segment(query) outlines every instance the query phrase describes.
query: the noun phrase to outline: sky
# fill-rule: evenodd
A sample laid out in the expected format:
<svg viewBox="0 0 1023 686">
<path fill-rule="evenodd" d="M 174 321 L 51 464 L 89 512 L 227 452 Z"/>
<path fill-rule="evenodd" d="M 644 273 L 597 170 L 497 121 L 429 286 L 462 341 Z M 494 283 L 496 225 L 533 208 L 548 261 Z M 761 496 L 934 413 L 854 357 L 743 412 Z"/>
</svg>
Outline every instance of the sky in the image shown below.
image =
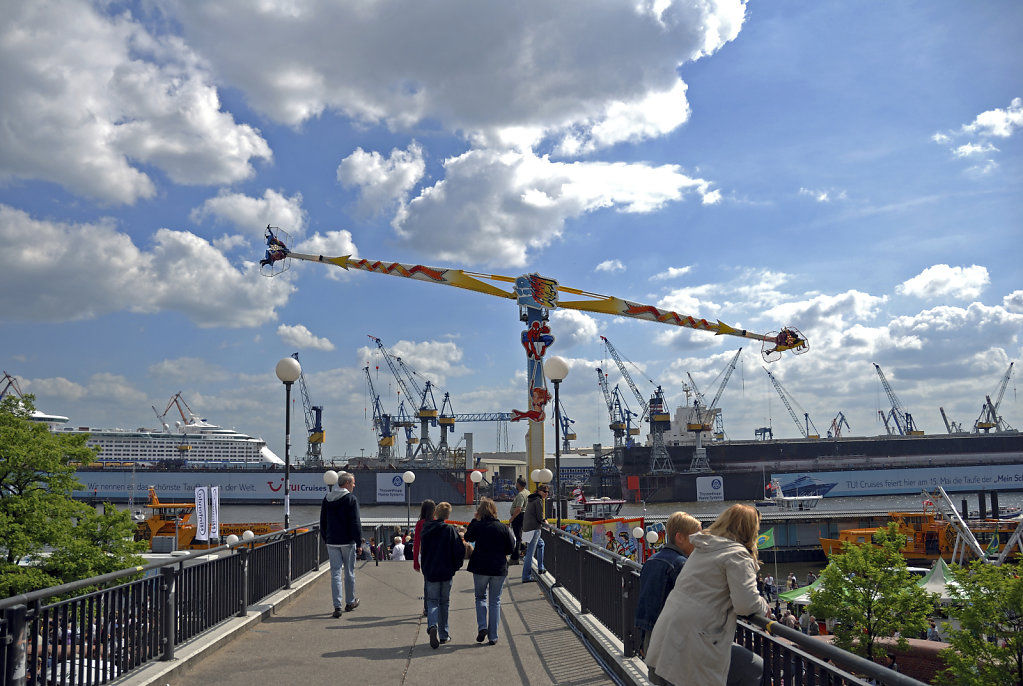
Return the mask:
<svg viewBox="0 0 1023 686">
<path fill-rule="evenodd" d="M 397 412 L 397 387 L 371 335 L 445 394 L 456 414 L 527 409 L 522 327 L 514 302 L 458 289 L 299 261 L 274 279 L 259 274 L 266 225 L 282 227 L 296 251 L 515 276 L 535 272 L 576 287 L 764 333 L 795 326 L 811 346 L 768 367 L 822 435 L 841 411 L 853 436 L 884 434 L 878 412 L 891 408 L 872 363 L 877 363 L 920 430 L 945 433 L 939 409 L 968 430 L 1020 351 L 1023 322 L 1023 4 L 1014 0 L 885 2 L 693 0 L 465 2 L 221 0 L 217 2 L 1 1 L 0 39 L 0 200 L 2 365 L 44 411 L 68 416 L 72 426 L 152 428 L 175 392 L 208 421 L 263 437 L 283 455 L 285 393 L 273 370 L 278 360 L 298 351 L 311 402 L 323 406 L 326 458 L 375 454 L 366 367 L 386 413 Z M 570 367 L 559 393 L 582 446 L 613 443 L 595 369 L 601 366 L 637 409 L 600 336 L 612 341 L 644 396 L 660 384 L 672 407 L 685 402 L 688 374 L 711 397 L 736 350 L 744 349 L 719 402 L 729 438 L 753 440 L 756 427 L 771 426 L 777 439 L 800 435 L 766 376 L 759 343 L 643 321 L 557 309 L 551 311 L 552 348 Z M 475 450 L 524 449 L 523 427 L 461 422 L 451 443 L 472 431 Z M 1010 426 L 1023 426 L 1015 372 L 998 409 Z M 301 399 L 297 400 L 292 453 L 304 454 Z"/>
</svg>

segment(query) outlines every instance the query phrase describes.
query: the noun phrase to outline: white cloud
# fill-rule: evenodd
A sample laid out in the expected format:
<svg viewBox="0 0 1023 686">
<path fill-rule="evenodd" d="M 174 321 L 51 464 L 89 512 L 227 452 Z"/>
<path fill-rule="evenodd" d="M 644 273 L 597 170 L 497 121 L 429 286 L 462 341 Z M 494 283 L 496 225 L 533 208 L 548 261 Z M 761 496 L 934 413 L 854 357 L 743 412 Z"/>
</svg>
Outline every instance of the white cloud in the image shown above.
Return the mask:
<svg viewBox="0 0 1023 686">
<path fill-rule="evenodd" d="M 225 381 L 232 378 L 230 374 L 220 366 L 210 363 L 202 358 L 190 357 L 181 357 L 170 359 L 166 359 L 150 365 L 147 369 L 148 374 L 158 378 L 167 379 L 182 384 L 191 382 L 200 377 L 205 381 Z"/>
<path fill-rule="evenodd" d="M 959 158 L 965 158 L 985 155 L 999 150 L 992 143 L 967 143 L 962 145 L 958 146 L 953 149 L 953 154 Z"/>
<path fill-rule="evenodd" d="M 802 186 L 799 190 L 799 194 L 810 196 L 820 203 L 827 203 L 833 200 L 844 200 L 848 197 L 846 191 L 842 190 L 837 192 L 832 189 L 809 189 Z"/>
<path fill-rule="evenodd" d="M 104 403 L 123 403 L 128 405 L 145 406 L 148 402 L 146 395 L 135 388 L 132 382 L 123 376 L 107 373 L 98 373 L 92 375 L 84 385 L 59 377 L 26 380 L 21 384 L 25 392 L 71 402 L 83 400 Z"/>
<path fill-rule="evenodd" d="M 238 248 L 248 245 L 248 241 L 245 236 L 237 234 L 232 235 L 224 234 L 219 238 L 212 241 L 215 248 L 222 253 L 226 253 Z"/>
<path fill-rule="evenodd" d="M 609 259 L 611 260 L 606 260 L 600 263 L 595 267 L 594 271 L 599 272 L 606 272 L 611 273 L 622 272 L 626 270 L 626 268 L 620 260 L 616 259 Z"/>
<path fill-rule="evenodd" d="M 515 139 L 529 129 L 578 136 L 586 148 L 665 133 L 686 119 L 685 86 L 678 80 L 677 66 L 712 53 L 737 36 L 745 17 L 745 4 L 739 0 L 712 3 L 681 1 L 600 6 L 532 0 L 512 6 L 486 4 L 469 7 L 451 0 L 402 7 L 403 22 L 394 22 L 393 8 L 381 5 L 253 5 L 245 0 L 226 0 L 216 3 L 177 3 L 172 8 L 186 35 L 224 78 L 244 92 L 253 106 L 279 121 L 295 126 L 330 109 L 356 120 L 404 129 L 430 119 L 446 130 L 500 136 L 505 128 L 516 128 Z M 288 45 L 287 58 L 250 37 L 271 34 L 279 45 Z M 586 27 L 569 35 L 551 27 Z"/>
<path fill-rule="evenodd" d="M 1000 151 L 989 138 L 1008 138 L 1023 125 L 1023 98 L 1016 97 L 1012 101 L 1007 109 L 998 108 L 982 112 L 971 123 L 963 125 L 958 131 L 938 132 L 931 136 L 932 141 L 948 148 L 954 157 L 962 159 L 973 159 L 985 157 Z M 993 159 L 988 158 L 970 167 L 967 171 L 976 176 L 984 176 L 995 170 L 998 165 Z M 963 143 L 957 143 L 958 139 L 968 139 Z"/>
<path fill-rule="evenodd" d="M 325 351 L 330 351 L 334 350 L 335 346 L 329 339 L 315 336 L 305 325 L 285 325 L 283 324 L 278 327 L 277 332 L 283 342 L 297 348 L 304 349 L 311 349 Z"/>
<path fill-rule="evenodd" d="M 963 132 L 974 133 L 983 136 L 991 136 L 1006 138 L 1012 135 L 1017 128 L 1023 127 L 1023 98 L 1018 97 L 1013 99 L 1007 109 L 996 108 L 979 114 L 973 122 L 963 126 Z"/>
<path fill-rule="evenodd" d="M 399 340 L 392 345 L 384 340 L 384 344 L 393 355 L 402 359 L 405 364 L 417 373 L 417 381 L 422 389 L 425 385 L 425 380 L 429 380 L 435 388 L 446 386 L 450 377 L 457 377 L 469 374 L 470 370 L 460 364 L 464 353 L 454 342 L 426 341 L 420 342 Z M 361 364 L 369 363 L 371 367 L 377 365 L 383 370 L 386 364 L 380 357 L 379 348 L 367 346 L 359 349 L 357 356 Z M 441 402 L 439 396 L 436 401 Z"/>
<path fill-rule="evenodd" d="M 258 279 L 253 262 L 239 270 L 207 241 L 190 233 L 161 228 L 154 234 L 152 251 L 141 251 L 127 235 L 118 232 L 110 220 L 87 224 L 66 224 L 32 219 L 27 213 L 0 204 L 0 241 L 9 246 L 7 257 L 9 262 L 0 275 L 0 291 L 20 294 L 19 298 L 5 298 L 0 306 L 0 318 L 8 320 L 66 321 L 88 319 L 112 312 L 154 313 L 165 310 L 179 311 L 201 327 L 223 326 L 230 327 L 256 326 L 276 318 L 275 308 L 285 303 L 294 287 L 283 279 Z"/>
<path fill-rule="evenodd" d="M 406 150 L 394 149 L 386 160 L 377 152 L 367 153 L 361 147 L 342 160 L 337 169 L 337 179 L 346 188 L 359 187 L 360 195 L 360 209 L 370 214 L 376 214 L 387 209 L 397 201 L 405 200 L 412 189 L 422 178 L 425 172 L 425 164 L 422 147 L 413 141 Z"/>
<path fill-rule="evenodd" d="M 401 236 L 415 248 L 444 260 L 522 266 L 528 262 L 528 250 L 543 248 L 559 238 L 566 221 L 609 206 L 628 213 L 649 213 L 690 193 L 709 193 L 709 182 L 684 175 L 677 166 L 594 162 L 560 163 L 528 153 L 473 150 L 445 162 L 446 179 L 426 188 L 401 209 L 392 224 Z"/>
<path fill-rule="evenodd" d="M 1011 312 L 1023 314 L 1023 290 L 1016 290 L 1003 298 L 1003 306 L 1007 310 Z"/>
<path fill-rule="evenodd" d="M 333 230 L 322 234 L 318 232 L 312 236 L 292 246 L 292 251 L 314 255 L 321 255 L 329 257 L 335 257 L 348 255 L 354 258 L 359 258 L 358 251 L 354 243 L 351 232 L 344 230 Z M 349 272 L 329 264 L 325 275 L 329 278 L 335 280 L 343 280 Z"/>
<path fill-rule="evenodd" d="M 655 274 L 649 278 L 651 280 L 668 280 L 677 278 L 690 272 L 692 268 L 691 266 L 685 266 L 683 267 L 670 267 L 665 271 Z"/>
<path fill-rule="evenodd" d="M 305 228 L 308 215 L 302 207 L 303 198 L 300 192 L 288 197 L 273 189 L 266 189 L 261 197 L 253 197 L 238 193 L 222 191 L 215 197 L 207 199 L 201 206 L 192 210 L 189 218 L 198 225 L 208 218 L 218 222 L 227 222 L 248 235 L 256 235 L 262 237 L 266 226 L 270 225 L 282 228 L 293 236 L 301 234 Z"/>
<path fill-rule="evenodd" d="M 555 354 L 560 350 L 578 345 L 594 344 L 599 334 L 598 324 L 595 318 L 580 311 L 568 309 L 556 309 L 551 312 L 551 326 L 552 332 L 555 336 Z"/>
<path fill-rule="evenodd" d="M 5 19 L 0 34 L 0 60 L 4 65 L 4 96 L 0 102 L 0 117 L 6 124 L 0 131 L 0 179 L 34 179 L 56 183 L 77 194 L 97 198 L 105 202 L 130 204 L 156 194 L 154 179 L 140 167 L 146 164 L 160 170 L 177 184 L 228 184 L 253 175 L 252 161 L 272 158 L 269 146 L 254 127 L 236 123 L 231 115 L 223 111 L 207 67 L 185 43 L 176 37 L 150 34 L 125 13 L 105 17 L 88 2 L 71 1 L 59 3 L 16 3 L 5 6 Z"/>
<path fill-rule="evenodd" d="M 922 298 L 952 297 L 957 299 L 968 300 L 978 298 L 990 281 L 987 269 L 983 266 L 973 265 L 969 267 L 951 267 L 945 263 L 932 266 L 896 287 L 896 293 Z"/>
</svg>

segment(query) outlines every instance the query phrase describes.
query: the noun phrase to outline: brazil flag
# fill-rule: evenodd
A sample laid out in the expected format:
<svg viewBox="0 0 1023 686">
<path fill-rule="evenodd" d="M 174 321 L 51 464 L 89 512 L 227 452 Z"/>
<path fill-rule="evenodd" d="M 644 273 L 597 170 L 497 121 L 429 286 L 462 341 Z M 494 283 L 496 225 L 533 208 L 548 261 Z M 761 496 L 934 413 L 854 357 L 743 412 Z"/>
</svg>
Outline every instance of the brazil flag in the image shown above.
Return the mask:
<svg viewBox="0 0 1023 686">
<path fill-rule="evenodd" d="M 772 528 L 760 534 L 757 541 L 757 547 L 758 549 L 774 547 L 775 543 L 774 538 L 774 531 L 772 526 Z"/>
</svg>

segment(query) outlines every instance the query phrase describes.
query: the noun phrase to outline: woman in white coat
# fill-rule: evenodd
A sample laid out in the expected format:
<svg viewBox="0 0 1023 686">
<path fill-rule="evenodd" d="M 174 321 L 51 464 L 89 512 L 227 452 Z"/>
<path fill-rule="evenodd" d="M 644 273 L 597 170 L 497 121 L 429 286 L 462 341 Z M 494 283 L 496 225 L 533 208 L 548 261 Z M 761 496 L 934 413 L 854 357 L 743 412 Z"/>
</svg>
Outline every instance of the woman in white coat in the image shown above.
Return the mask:
<svg viewBox="0 0 1023 686">
<path fill-rule="evenodd" d="M 695 547 L 679 576 L 653 629 L 646 661 L 659 677 L 677 686 L 724 686 L 727 682 L 738 615 L 766 614 L 769 607 L 757 591 L 756 574 L 759 567 L 756 544 L 759 531 L 760 516 L 756 509 L 747 505 L 737 504 L 730 507 L 704 532 L 692 535 L 690 541 Z"/>
</svg>

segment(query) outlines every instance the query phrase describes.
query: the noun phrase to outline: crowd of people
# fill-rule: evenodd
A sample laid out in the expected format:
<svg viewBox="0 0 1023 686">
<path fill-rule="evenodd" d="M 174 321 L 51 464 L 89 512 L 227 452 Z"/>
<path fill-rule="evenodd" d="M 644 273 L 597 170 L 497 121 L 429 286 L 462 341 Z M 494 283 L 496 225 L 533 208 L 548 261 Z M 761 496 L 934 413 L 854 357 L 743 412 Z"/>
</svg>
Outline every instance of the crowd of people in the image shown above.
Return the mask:
<svg viewBox="0 0 1023 686">
<path fill-rule="evenodd" d="M 820 631 L 814 616 L 779 610 L 775 577 L 760 575 L 757 545 L 761 514 L 750 505 L 736 504 L 726 509 L 705 531 L 696 517 L 677 511 L 665 523 L 665 546 L 645 562 L 641 574 L 635 624 L 641 635 L 640 654 L 646 661 L 652 683 L 680 686 L 689 683 L 755 686 L 763 679 L 764 659 L 734 642 L 738 616 L 756 614 L 770 617 L 810 635 Z M 390 560 L 412 560 L 415 571 L 423 575 L 424 616 L 432 649 L 451 640 L 449 614 L 452 579 L 465 562 L 473 577 L 478 643 L 497 644 L 499 637 L 501 598 L 511 565 L 522 564 L 521 582 L 528 583 L 546 573 L 541 529 L 548 526 L 544 507 L 550 488 L 541 482 L 531 494 L 520 477 L 512 506 L 510 527 L 499 520 L 493 499 L 482 498 L 468 527 L 457 527 L 447 521 L 452 509 L 448 502 L 423 501 L 415 530 L 394 536 Z M 331 588 L 335 618 L 358 607 L 354 573 L 355 549 L 362 546 L 358 503 L 353 494 L 354 475 L 342 472 L 335 489 L 325 496 L 321 509 L 321 531 L 331 562 Z M 382 556 L 382 546 L 371 540 L 370 554 Z M 800 586 L 792 573 L 783 584 L 790 589 Z"/>
<path fill-rule="evenodd" d="M 536 559 L 536 574 L 546 573 L 543 563 L 543 542 L 538 532 L 546 523 L 544 503 L 550 488 L 541 483 L 535 492 L 522 496 L 510 528 L 498 519 L 494 500 L 482 497 L 469 526 L 455 526 L 447 521 L 451 511 L 450 503 L 424 500 L 413 534 L 406 532 L 393 537 L 388 559 L 399 561 L 412 560 L 414 570 L 423 574 L 423 614 L 426 618 L 431 648 L 435 649 L 450 640 L 449 615 L 451 584 L 455 574 L 468 559 L 468 571 L 473 574 L 478 643 L 497 644 L 499 637 L 501 595 L 508 573 L 510 555 L 514 565 L 520 556 L 520 537 L 528 544 L 522 581 L 532 581 L 532 561 Z M 354 495 L 355 476 L 344 471 L 338 476 L 337 489 L 330 488 L 321 505 L 320 532 L 328 551 L 331 574 L 331 592 L 335 618 L 358 607 L 360 602 L 355 593 L 355 560 L 366 552 L 374 559 L 384 559 L 385 545 L 372 539 L 367 546 L 361 536 L 362 528 L 358 502 Z M 526 481 L 520 478 L 518 482 L 520 495 L 525 491 Z"/>
</svg>

